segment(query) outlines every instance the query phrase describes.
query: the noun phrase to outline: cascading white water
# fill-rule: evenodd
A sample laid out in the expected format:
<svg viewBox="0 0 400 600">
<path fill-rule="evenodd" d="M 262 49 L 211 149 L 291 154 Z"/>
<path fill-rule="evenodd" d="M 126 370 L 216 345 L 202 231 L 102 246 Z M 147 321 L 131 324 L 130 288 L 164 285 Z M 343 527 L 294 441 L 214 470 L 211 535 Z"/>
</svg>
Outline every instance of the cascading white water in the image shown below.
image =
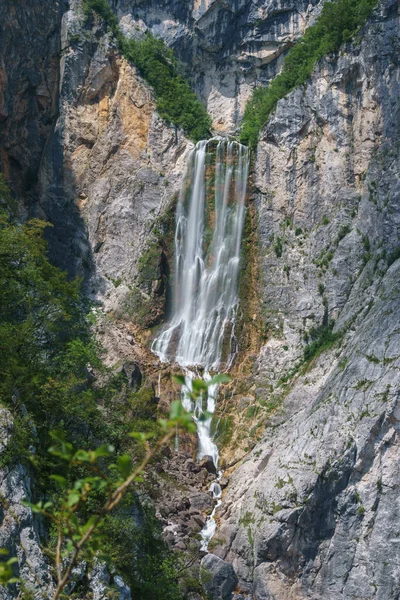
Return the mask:
<svg viewBox="0 0 400 600">
<path fill-rule="evenodd" d="M 182 389 L 182 401 L 185 408 L 194 412 L 199 440 L 198 457 L 211 456 L 218 467 L 218 449 L 211 436 L 211 417 L 201 419 L 204 409 L 204 398 L 200 398 L 193 407 L 190 395 L 194 373 L 188 367 L 201 367 L 205 369 L 204 380 L 210 380 L 209 371 L 229 368 L 237 351 L 235 324 L 238 305 L 238 283 L 241 239 L 245 214 L 245 200 L 249 167 L 249 153 L 248 148 L 236 142 L 218 138 L 197 143 L 191 155 L 179 198 L 176 215 L 175 246 L 175 279 L 172 317 L 168 326 L 153 342 L 152 349 L 163 362 L 176 361 L 186 372 L 186 383 Z M 209 414 L 214 414 L 218 385 L 209 385 L 206 401 L 206 409 Z M 202 549 L 207 549 L 207 545 L 215 530 L 214 511 L 202 533 L 203 541 Z M 220 499 L 221 487 L 215 483 L 212 490 L 215 498 Z"/>
<path fill-rule="evenodd" d="M 162 361 L 175 360 L 183 367 L 198 365 L 210 370 L 218 370 L 223 357 L 228 366 L 237 350 L 234 330 L 238 301 L 237 286 L 239 271 L 240 248 L 245 212 L 245 200 L 249 163 L 249 152 L 246 146 L 216 138 L 198 143 L 191 156 L 177 206 L 175 240 L 175 282 L 173 315 L 170 324 L 155 341 L 152 348 Z M 208 150 L 215 147 L 215 153 Z M 211 162 L 215 156 L 215 165 Z"/>
</svg>

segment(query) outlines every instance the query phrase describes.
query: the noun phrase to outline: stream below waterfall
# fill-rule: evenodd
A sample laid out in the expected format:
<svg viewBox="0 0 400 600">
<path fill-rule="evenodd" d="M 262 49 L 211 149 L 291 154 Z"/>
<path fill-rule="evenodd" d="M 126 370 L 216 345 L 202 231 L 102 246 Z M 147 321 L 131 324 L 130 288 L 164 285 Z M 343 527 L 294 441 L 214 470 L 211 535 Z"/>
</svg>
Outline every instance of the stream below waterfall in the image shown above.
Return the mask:
<svg viewBox="0 0 400 600">
<path fill-rule="evenodd" d="M 219 451 L 212 434 L 212 416 L 215 410 L 218 393 L 218 384 L 209 385 L 206 399 L 202 396 L 194 406 L 190 396 L 193 378 L 198 377 L 197 368 L 202 369 L 204 381 L 211 381 L 210 371 L 228 370 L 238 350 L 235 329 L 239 299 L 238 292 L 241 241 L 245 214 L 245 200 L 249 167 L 249 149 L 237 142 L 218 137 L 198 142 L 191 154 L 180 192 L 176 213 L 173 306 L 172 317 L 166 327 L 153 342 L 152 351 L 164 362 L 178 362 L 185 375 L 185 383 L 181 392 L 183 406 L 194 414 L 198 436 L 198 457 L 211 456 L 218 471 Z M 216 502 L 214 509 L 201 533 L 203 550 L 207 551 L 208 544 L 216 529 L 214 515 L 221 502 L 222 491 L 218 481 L 222 475 L 219 471 L 217 480 L 210 485 Z M 205 410 L 209 415 L 205 418 L 201 418 Z"/>
</svg>

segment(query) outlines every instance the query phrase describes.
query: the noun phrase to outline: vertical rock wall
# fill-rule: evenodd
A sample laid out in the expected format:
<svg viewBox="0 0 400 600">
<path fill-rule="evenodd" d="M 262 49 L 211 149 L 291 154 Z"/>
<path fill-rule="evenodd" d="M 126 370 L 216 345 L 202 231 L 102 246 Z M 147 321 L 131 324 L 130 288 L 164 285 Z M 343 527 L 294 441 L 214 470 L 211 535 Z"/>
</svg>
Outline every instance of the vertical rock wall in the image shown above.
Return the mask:
<svg viewBox="0 0 400 600">
<path fill-rule="evenodd" d="M 281 101 L 259 142 L 255 181 L 259 219 L 260 263 L 265 280 L 261 285 L 268 336 L 254 367 L 253 404 L 261 406 L 257 417 L 267 427 L 260 442 L 233 475 L 221 509 L 216 553 L 234 565 L 243 597 L 280 600 L 310 598 L 321 600 L 397 598 L 400 584 L 398 531 L 399 515 L 399 377 L 400 343 L 398 320 L 400 306 L 399 273 L 400 130 L 399 125 L 399 3 L 387 0 L 381 3 L 357 42 L 344 47 L 338 58 L 330 56 L 317 67 L 310 82 Z M 312 329 L 322 331 L 331 324 L 336 337 L 307 359 L 303 348 L 312 341 Z M 267 403 L 279 398 L 280 404 L 271 415 Z"/>
<path fill-rule="evenodd" d="M 58 89 L 61 15 L 64 9 L 64 2 L 33 0 L 29 2 L 15 2 L 11 0 L 4 0 L 1 7 L 0 38 L 0 168 L 10 182 L 14 193 L 28 205 L 37 200 L 38 188 L 38 174 L 45 145 L 54 124 L 58 109 Z"/>
<path fill-rule="evenodd" d="M 322 0 L 252 0 L 192 0 L 188 2 L 165 0 L 152 0 L 144 2 L 140 0 L 117 0 L 117 11 L 128 32 L 135 26 L 150 30 L 155 35 L 164 38 L 181 59 L 196 90 L 205 103 L 213 118 L 216 131 L 232 134 L 237 127 L 244 110 L 245 103 L 255 85 L 267 83 L 280 69 L 283 54 L 301 34 L 319 11 Z"/>
</svg>

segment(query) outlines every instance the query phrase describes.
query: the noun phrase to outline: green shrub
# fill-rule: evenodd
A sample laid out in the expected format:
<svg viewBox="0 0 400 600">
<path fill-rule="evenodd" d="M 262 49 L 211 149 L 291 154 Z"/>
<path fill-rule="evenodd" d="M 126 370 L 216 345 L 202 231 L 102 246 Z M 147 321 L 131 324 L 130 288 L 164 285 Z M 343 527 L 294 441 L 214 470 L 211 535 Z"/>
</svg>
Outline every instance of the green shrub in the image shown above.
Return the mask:
<svg viewBox="0 0 400 600">
<path fill-rule="evenodd" d="M 322 11 L 315 24 L 307 29 L 304 35 L 296 45 L 290 50 L 285 59 L 281 73 L 271 82 L 267 88 L 260 87 L 255 89 L 252 97 L 246 106 L 242 126 L 241 141 L 253 147 L 257 145 L 260 130 L 267 122 L 278 101 L 298 86 L 306 82 L 311 75 L 315 65 L 320 59 L 331 52 L 337 51 L 343 43 L 349 41 L 362 26 L 370 15 L 378 0 L 333 0 L 324 3 Z"/>
<path fill-rule="evenodd" d="M 332 320 L 328 325 L 317 328 L 313 328 L 308 335 L 310 342 L 304 349 L 304 361 L 309 362 L 324 351 L 328 349 L 340 338 L 341 334 L 339 333 L 333 333 L 334 320 Z"/>
<path fill-rule="evenodd" d="M 105 536 L 103 551 L 111 557 L 113 564 L 130 587 L 133 597 L 138 600 L 181 600 L 178 584 L 178 569 L 181 565 L 179 560 L 175 558 L 161 536 L 161 525 L 155 518 L 152 510 L 139 503 L 132 494 L 120 509 L 112 515 L 107 516 L 102 527 L 102 532 Z"/>
<path fill-rule="evenodd" d="M 337 244 L 351 231 L 351 227 L 348 225 L 343 225 L 340 229 L 336 240 L 336 244 Z"/>
<path fill-rule="evenodd" d="M 400 258 L 400 246 L 396 248 L 392 251 L 392 252 L 388 254 L 387 259 L 387 264 L 389 267 Z"/>
<path fill-rule="evenodd" d="M 119 51 L 124 57 L 135 65 L 141 75 L 153 89 L 158 111 L 161 117 L 170 123 L 182 129 L 195 142 L 210 137 L 211 119 L 202 103 L 197 98 L 185 78 L 181 75 L 179 66 L 172 50 L 167 47 L 163 41 L 152 36 L 148 31 L 142 40 L 128 39 L 123 36 L 116 17 L 108 4 L 107 0 L 85 0 L 84 5 L 85 14 L 89 16 L 92 10 L 103 19 L 115 37 Z"/>
<path fill-rule="evenodd" d="M 280 258 L 282 255 L 283 251 L 282 238 L 279 236 L 278 236 L 274 245 L 274 250 L 277 257 L 278 258 Z"/>
</svg>

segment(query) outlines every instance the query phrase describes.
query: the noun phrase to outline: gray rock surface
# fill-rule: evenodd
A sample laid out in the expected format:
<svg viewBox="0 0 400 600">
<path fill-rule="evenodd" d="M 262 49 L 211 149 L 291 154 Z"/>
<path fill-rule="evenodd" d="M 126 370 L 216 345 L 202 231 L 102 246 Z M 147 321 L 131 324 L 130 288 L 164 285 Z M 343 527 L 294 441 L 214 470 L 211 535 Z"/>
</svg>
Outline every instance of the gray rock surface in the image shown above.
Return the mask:
<svg viewBox="0 0 400 600">
<path fill-rule="evenodd" d="M 244 110 L 246 101 L 257 83 L 264 85 L 278 73 L 282 63 L 282 56 L 319 12 L 323 0 L 286 0 L 282 2 L 275 0 L 194 0 L 190 2 L 178 2 L 174 0 L 153 0 L 145 2 L 134 0 L 118 0 L 117 5 L 119 16 L 126 32 L 136 35 L 135 30 L 148 28 L 155 35 L 162 38 L 172 47 L 183 62 L 196 90 L 205 103 L 214 121 L 214 126 L 217 131 L 232 133 L 237 127 Z"/>
<path fill-rule="evenodd" d="M 279 401 L 281 407 L 258 424 L 265 429 L 262 440 L 230 475 L 217 520 L 220 526 L 213 542 L 213 553 L 202 561 L 212 569 L 214 598 L 229 596 L 237 584 L 233 600 L 396 600 L 400 586 L 399 499 L 399 297 L 400 255 L 399 8 L 396 0 L 382 0 L 359 40 L 321 62 L 309 83 L 282 100 L 261 136 L 253 176 L 259 255 L 263 325 L 269 337 L 254 360 L 251 392 L 243 399 L 237 411 L 244 420 L 247 408 Z M 161 285 L 166 274 L 161 251 L 147 287 L 138 285 L 142 258 L 155 241 L 154 230 L 160 217 L 167 213 L 180 186 L 191 143 L 158 117 L 150 91 L 132 67 L 117 55 L 113 42 L 96 20 L 92 29 L 84 24 L 80 0 L 68 3 L 34 2 L 18 15 L 14 2 L 4 2 L 9 30 L 0 34 L 0 162 L 17 195 L 25 201 L 25 212 L 50 220 L 55 228 L 49 232 L 53 260 L 71 272 L 86 275 L 88 294 L 99 302 L 101 337 L 108 349 L 107 364 L 135 364 L 138 360 L 133 332 L 115 323 L 116 316 L 136 320 L 132 294 L 152 309 L 152 324 L 162 317 L 166 292 Z M 185 59 L 199 95 L 206 100 L 217 130 L 234 131 L 255 81 L 265 83 L 280 69 L 283 53 L 319 11 L 322 2 L 259 0 L 183 2 L 118 0 L 115 5 L 125 31 L 136 35 L 147 28 L 160 35 Z M 1 515 L 0 544 L 18 556 L 19 568 L 28 585 L 51 591 L 48 565 L 40 546 L 40 528 L 21 501 L 30 494 L 31 480 L 26 470 L 20 465 L 0 471 Z M 177 478 L 187 471 L 191 498 L 167 491 L 158 512 L 171 547 L 186 549 L 215 503 L 207 492 L 209 474 L 186 456 L 176 468 Z M 304 348 L 316 331 L 330 324 L 337 338 L 325 352 L 304 364 Z M 101 598 L 111 577 L 100 569 L 92 574 L 94 596 Z M 13 427 L 8 412 L 0 414 L 0 445 L 8 445 Z M 121 598 L 129 598 L 129 590 L 114 578 Z M 0 590 L 0 599 L 16 598 L 16 590 Z"/>
<path fill-rule="evenodd" d="M 222 560 L 222 559 L 215 555 L 210 553 L 203 558 L 201 564 L 203 570 L 202 577 L 202 584 L 204 588 L 213 600 L 231 600 L 232 596 L 232 593 L 238 582 L 237 577 L 231 564 Z"/>
<path fill-rule="evenodd" d="M 49 564 L 42 550 L 40 539 L 41 530 L 39 522 L 35 519 L 30 508 L 24 506 L 23 500 L 32 501 L 31 478 L 26 468 L 17 464 L 10 466 L 5 466 L 0 471 L 0 548 L 8 549 L 9 557 L 18 557 L 17 574 L 23 581 L 27 592 L 33 592 L 35 599 L 43 597 L 42 593 L 50 596 L 53 589 L 53 585 L 49 572 Z M 10 449 L 14 427 L 10 411 L 0 407 L 0 452 L 3 453 Z M 0 586 L 0 600 L 8 600 L 17 597 L 18 593 L 15 585 L 7 588 Z"/>
<path fill-rule="evenodd" d="M 396 599 L 400 585 L 400 546 L 398 542 L 400 472 L 398 459 L 400 342 L 398 321 L 400 307 L 399 214 L 400 191 L 399 68 L 396 58 L 399 46 L 398 2 L 382 1 L 357 44 L 346 46 L 338 58 L 331 56 L 318 66 L 309 84 L 280 102 L 259 143 L 255 177 L 261 251 L 262 295 L 269 336 L 254 367 L 255 397 L 265 402 L 280 394 L 282 405 L 268 420 L 263 438 L 232 475 L 219 515 L 221 525 L 215 537 L 222 541 L 212 551 L 232 563 L 239 579 L 239 589 L 245 598 L 282 600 L 304 598 L 316 600 Z M 321 328 L 334 319 L 337 338 L 323 354 L 301 365 L 306 340 L 313 328 Z M 285 385 L 283 377 L 295 368 Z"/>
<path fill-rule="evenodd" d="M 73 0 L 62 18 L 61 37 L 62 48 L 59 114 L 54 131 L 48 142 L 40 173 L 42 196 L 41 205 L 47 218 L 54 224 L 53 237 L 54 259 L 60 264 L 90 277 L 89 293 L 104 303 L 106 312 L 124 312 L 132 294 L 140 257 L 154 240 L 152 230 L 156 221 L 167 209 L 179 189 L 188 151 L 192 146 L 180 133 L 169 127 L 156 115 L 150 90 L 138 76 L 135 69 L 117 55 L 113 42 L 96 20 L 91 31 L 84 20 L 80 1 Z M 162 274 L 154 272 L 154 295 L 157 295 L 157 278 L 162 279 Z M 148 294 L 152 295 L 151 285 Z"/>
</svg>

